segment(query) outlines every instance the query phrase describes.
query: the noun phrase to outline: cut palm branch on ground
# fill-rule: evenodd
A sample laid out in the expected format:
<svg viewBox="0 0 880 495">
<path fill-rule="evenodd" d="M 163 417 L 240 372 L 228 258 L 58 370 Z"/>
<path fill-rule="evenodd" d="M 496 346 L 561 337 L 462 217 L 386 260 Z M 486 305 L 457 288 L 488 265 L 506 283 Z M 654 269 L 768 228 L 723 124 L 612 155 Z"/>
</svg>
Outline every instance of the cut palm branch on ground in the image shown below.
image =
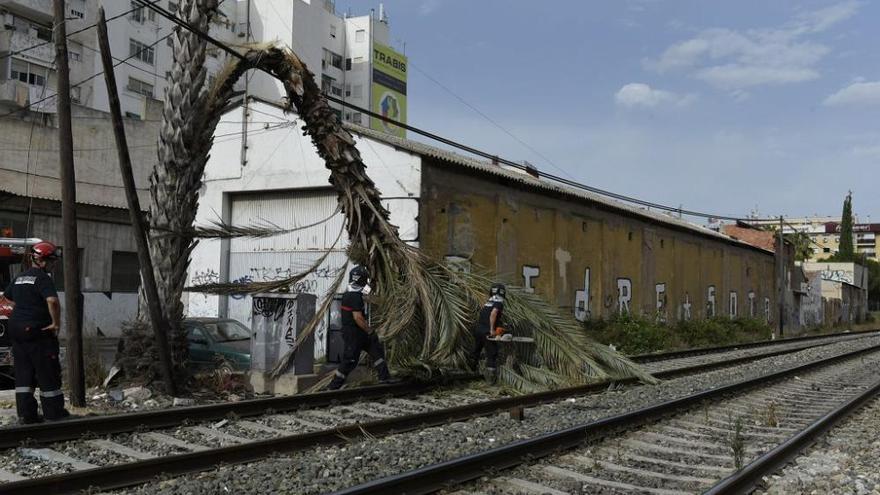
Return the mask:
<svg viewBox="0 0 880 495">
<path fill-rule="evenodd" d="M 339 122 L 304 63 L 288 49 L 269 45 L 239 47 L 241 59 L 235 59 L 219 74 L 212 88 L 204 91 L 205 77 L 203 67 L 205 43 L 189 32 L 178 32 L 175 39 L 175 61 L 165 108 L 160 154 L 161 173 L 153 174 L 154 200 L 175 205 L 165 208 L 152 227 L 186 234 L 164 238 L 159 244 L 174 246 L 162 254 L 179 258 L 172 263 L 156 267 L 169 272 L 160 277 L 169 291 L 184 290 L 179 268 L 187 266 L 192 245 L 195 198 L 208 157 L 216 125 L 234 95 L 234 85 L 247 70 L 260 69 L 283 82 L 289 110 L 296 112 L 330 172 L 330 182 L 336 192 L 350 243 L 349 254 L 354 261 L 368 266 L 374 281 L 379 333 L 385 337 L 392 363 L 402 368 L 438 371 L 465 366 L 472 339 L 470 331 L 490 280 L 484 277 L 457 272 L 442 263 L 430 259 L 401 240 L 358 151 L 353 137 Z M 605 347 L 589 341 L 578 323 L 533 295 L 514 290 L 509 293 L 506 311 L 508 326 L 514 334 L 534 337 L 534 346 L 515 344 L 518 350 L 506 363 L 501 377 L 514 388 L 566 386 L 597 379 L 634 376 L 650 380 L 636 365 Z M 263 284 L 223 284 L 190 288 L 198 291 L 218 293 L 248 293 L 285 288 L 278 281 L 273 288 Z M 202 25 L 217 0 L 190 0 L 182 7 L 194 25 Z M 171 307 L 170 312 L 179 317 L 181 311 Z"/>
</svg>

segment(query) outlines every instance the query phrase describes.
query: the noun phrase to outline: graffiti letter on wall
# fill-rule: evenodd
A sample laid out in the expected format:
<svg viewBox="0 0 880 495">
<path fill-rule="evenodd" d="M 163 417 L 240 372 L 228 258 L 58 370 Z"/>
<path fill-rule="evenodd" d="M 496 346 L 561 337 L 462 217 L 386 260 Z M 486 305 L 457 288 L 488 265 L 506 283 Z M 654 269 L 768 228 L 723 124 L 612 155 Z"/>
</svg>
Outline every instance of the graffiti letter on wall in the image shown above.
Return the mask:
<svg viewBox="0 0 880 495">
<path fill-rule="evenodd" d="M 523 290 L 529 293 L 533 293 L 534 289 L 531 284 L 533 278 L 539 277 L 541 268 L 527 265 L 524 265 L 522 269 L 522 273 L 524 280 L 524 285 Z"/>
<path fill-rule="evenodd" d="M 737 313 L 738 307 L 737 292 L 735 291 L 730 291 L 729 298 L 729 314 L 730 318 L 737 318 Z"/>
<path fill-rule="evenodd" d="M 689 300 L 689 293 L 686 292 L 684 301 L 682 305 L 683 317 L 684 321 L 689 321 L 691 318 L 691 304 Z"/>
<path fill-rule="evenodd" d="M 764 300 L 765 312 L 766 323 L 770 323 L 771 321 L 770 304 L 770 298 L 765 296 Z"/>
<path fill-rule="evenodd" d="M 748 295 L 749 303 L 749 316 L 753 319 L 756 315 L 756 307 L 755 300 L 756 296 L 754 291 L 749 291 Z"/>
<path fill-rule="evenodd" d="M 707 293 L 707 317 L 714 317 L 716 314 L 716 296 L 715 298 L 716 289 L 714 285 L 709 285 Z"/>
<path fill-rule="evenodd" d="M 618 309 L 621 314 L 629 313 L 630 309 L 629 304 L 632 298 L 632 283 L 630 279 L 624 278 L 617 278 L 618 296 Z"/>
<path fill-rule="evenodd" d="M 590 268 L 586 268 L 584 278 L 584 290 L 576 290 L 574 309 L 575 318 L 579 321 L 585 321 L 590 318 L 591 311 L 590 310 Z"/>
<path fill-rule="evenodd" d="M 666 287 L 665 283 L 659 283 L 655 285 L 655 295 L 657 318 L 659 322 L 665 322 L 667 318 L 666 315 Z"/>
</svg>

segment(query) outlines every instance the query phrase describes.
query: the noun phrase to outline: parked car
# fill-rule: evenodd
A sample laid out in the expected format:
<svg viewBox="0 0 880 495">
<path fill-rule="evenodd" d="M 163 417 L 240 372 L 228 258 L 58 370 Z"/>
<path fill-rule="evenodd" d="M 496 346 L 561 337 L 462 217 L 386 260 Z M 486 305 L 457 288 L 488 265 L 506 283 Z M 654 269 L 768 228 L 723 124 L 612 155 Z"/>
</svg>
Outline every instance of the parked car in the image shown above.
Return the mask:
<svg viewBox="0 0 880 495">
<path fill-rule="evenodd" d="M 250 350 L 252 331 L 235 319 L 207 318 L 187 318 L 183 320 L 183 325 L 187 332 L 188 345 L 190 357 L 190 366 L 197 369 L 213 368 L 227 366 L 234 371 L 244 371 L 250 368 L 251 357 Z"/>
</svg>

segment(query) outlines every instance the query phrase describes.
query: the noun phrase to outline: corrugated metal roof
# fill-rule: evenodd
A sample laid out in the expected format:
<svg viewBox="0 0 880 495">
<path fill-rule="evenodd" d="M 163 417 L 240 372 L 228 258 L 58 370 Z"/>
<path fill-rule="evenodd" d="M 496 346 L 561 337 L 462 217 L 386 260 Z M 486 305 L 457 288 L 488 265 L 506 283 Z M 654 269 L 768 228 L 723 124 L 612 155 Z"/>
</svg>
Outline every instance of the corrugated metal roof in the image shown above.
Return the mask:
<svg viewBox="0 0 880 495">
<path fill-rule="evenodd" d="M 738 240 L 702 226 L 658 212 L 641 208 L 587 191 L 565 186 L 552 181 L 537 179 L 523 172 L 482 160 L 476 159 L 416 141 L 401 138 L 357 125 L 346 123 L 345 127 L 353 133 L 370 138 L 419 155 L 431 157 L 449 164 L 459 166 L 519 183 L 531 188 L 547 191 L 587 201 L 649 221 L 662 224 L 672 228 L 688 230 L 696 234 L 767 253 L 772 252 Z"/>
</svg>

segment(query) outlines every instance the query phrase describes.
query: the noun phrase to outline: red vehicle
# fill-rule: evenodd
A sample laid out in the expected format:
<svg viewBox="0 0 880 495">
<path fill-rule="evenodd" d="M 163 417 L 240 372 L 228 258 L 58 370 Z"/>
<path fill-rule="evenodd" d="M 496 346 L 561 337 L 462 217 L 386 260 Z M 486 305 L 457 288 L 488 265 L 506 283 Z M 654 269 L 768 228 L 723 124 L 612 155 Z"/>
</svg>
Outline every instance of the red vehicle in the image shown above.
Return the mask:
<svg viewBox="0 0 880 495">
<path fill-rule="evenodd" d="M 13 366 L 11 344 L 6 333 L 7 327 L 7 321 L 12 312 L 13 304 L 3 297 L 3 292 L 11 281 L 13 276 L 23 270 L 25 259 L 24 254 L 28 247 L 40 242 L 40 239 L 30 238 L 26 239 L 7 237 L 0 237 L 0 383 L 13 379 Z M 12 234 L 5 228 L 2 234 L 7 235 Z"/>
</svg>

